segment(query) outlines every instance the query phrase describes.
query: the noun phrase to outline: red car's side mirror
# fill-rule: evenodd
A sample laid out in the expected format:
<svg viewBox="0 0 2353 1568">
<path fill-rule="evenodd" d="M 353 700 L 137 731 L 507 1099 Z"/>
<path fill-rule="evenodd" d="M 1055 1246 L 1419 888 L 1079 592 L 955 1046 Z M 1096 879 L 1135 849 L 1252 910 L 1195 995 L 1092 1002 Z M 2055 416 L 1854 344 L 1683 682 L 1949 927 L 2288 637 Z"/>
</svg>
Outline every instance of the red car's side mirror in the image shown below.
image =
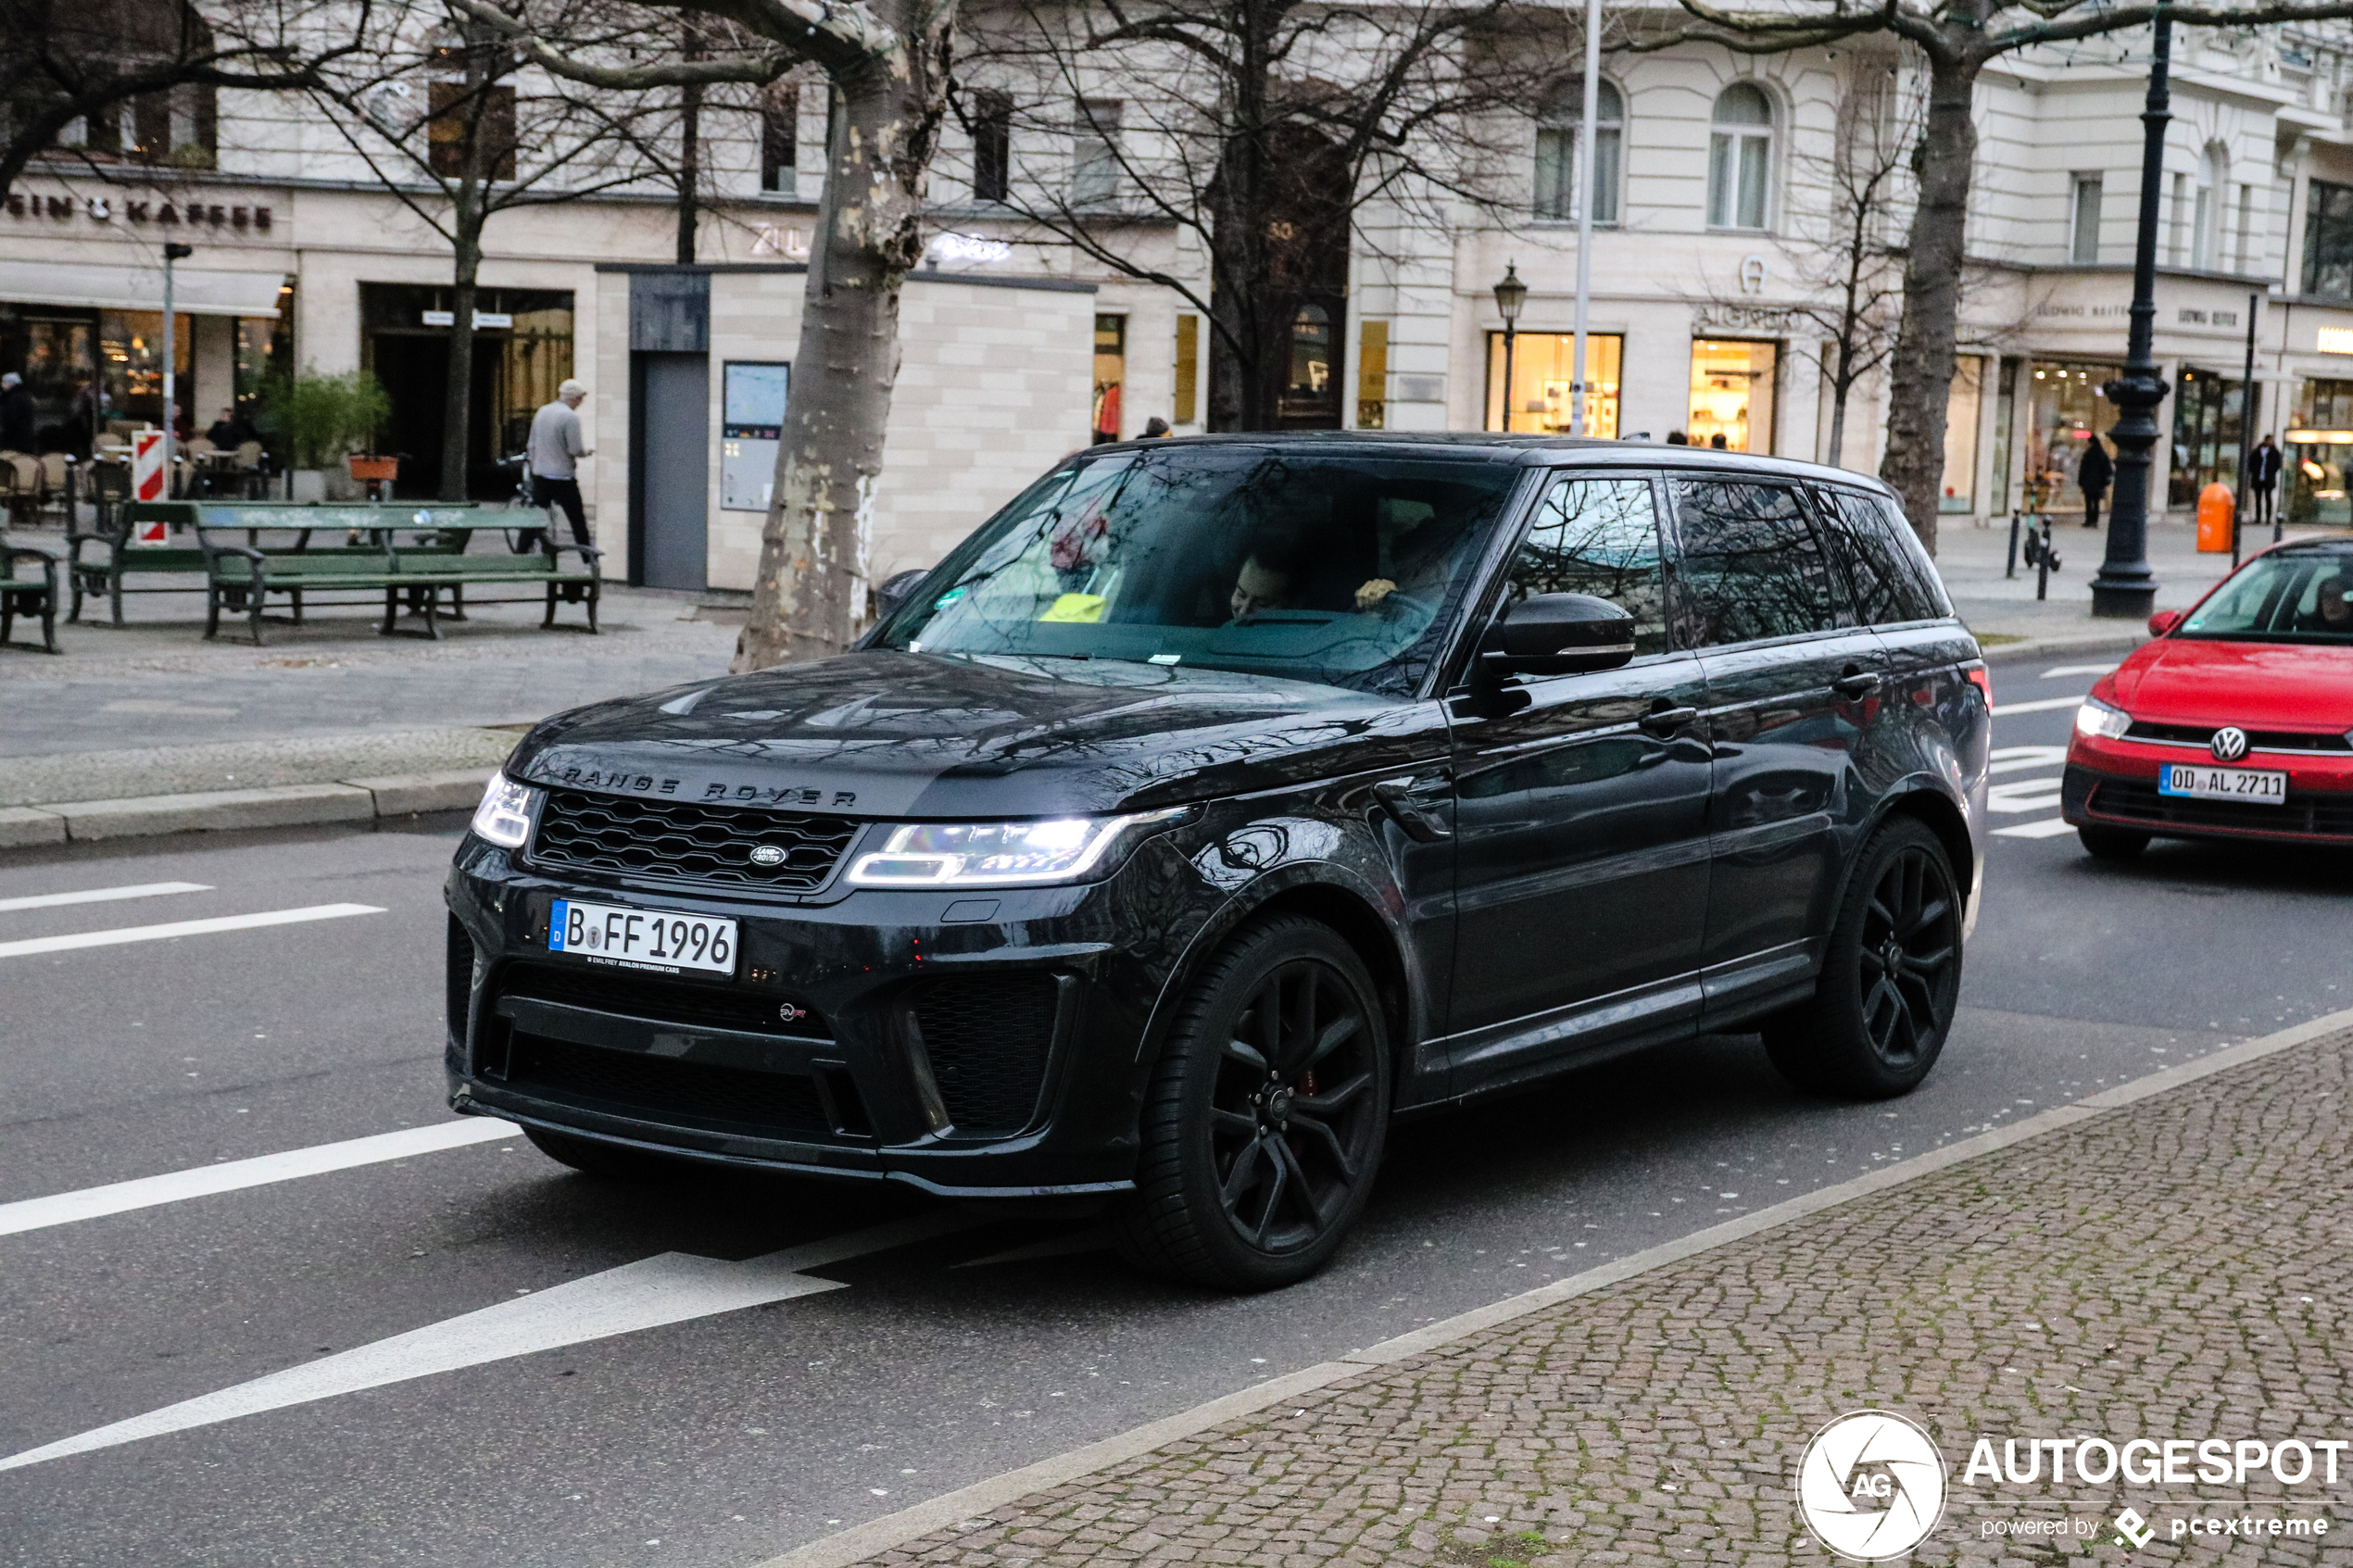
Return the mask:
<svg viewBox="0 0 2353 1568">
<path fill-rule="evenodd" d="M 2176 628 L 2183 619 L 2183 612 L 2176 609 L 2158 610 L 2151 616 L 2147 623 L 2150 633 L 2156 636 L 2164 636 Z"/>
</svg>

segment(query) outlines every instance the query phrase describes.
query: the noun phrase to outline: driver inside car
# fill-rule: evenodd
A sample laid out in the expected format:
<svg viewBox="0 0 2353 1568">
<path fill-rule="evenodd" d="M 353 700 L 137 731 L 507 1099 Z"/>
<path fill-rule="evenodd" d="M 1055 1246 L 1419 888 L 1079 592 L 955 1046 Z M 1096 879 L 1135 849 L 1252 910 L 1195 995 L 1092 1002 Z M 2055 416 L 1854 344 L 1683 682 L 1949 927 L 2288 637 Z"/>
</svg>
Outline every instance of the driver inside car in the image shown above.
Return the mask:
<svg viewBox="0 0 2353 1568">
<path fill-rule="evenodd" d="M 1264 545 L 1252 549 L 1240 567 L 1228 602 L 1231 617 L 1228 625 L 1243 624 L 1261 613 L 1295 608 L 1302 571 L 1291 555 L 1277 546 Z"/>
</svg>

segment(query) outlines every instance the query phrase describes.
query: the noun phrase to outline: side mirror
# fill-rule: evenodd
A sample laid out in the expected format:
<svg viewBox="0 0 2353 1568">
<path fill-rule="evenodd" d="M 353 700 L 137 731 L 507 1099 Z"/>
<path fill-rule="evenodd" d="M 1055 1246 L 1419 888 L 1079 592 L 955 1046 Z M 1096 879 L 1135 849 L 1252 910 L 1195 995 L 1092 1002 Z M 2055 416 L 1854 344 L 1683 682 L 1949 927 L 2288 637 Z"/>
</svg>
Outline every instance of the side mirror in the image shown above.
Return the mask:
<svg viewBox="0 0 2353 1568">
<path fill-rule="evenodd" d="M 881 583 L 875 590 L 879 619 L 887 619 L 895 613 L 930 573 L 930 569 L 914 569 L 897 573 Z"/>
<path fill-rule="evenodd" d="M 1479 670 L 1492 679 L 1520 674 L 1551 675 L 1595 671 L 1621 667 L 1634 657 L 1634 618 L 1621 607 L 1597 596 L 1570 593 L 1537 595 L 1509 606 L 1490 629 L 1478 657 Z"/>
<path fill-rule="evenodd" d="M 2177 609 L 2165 609 L 2155 612 L 2149 619 L 2147 625 L 2152 635 L 2162 637 L 2171 632 L 2183 621 L 2184 612 Z"/>
</svg>

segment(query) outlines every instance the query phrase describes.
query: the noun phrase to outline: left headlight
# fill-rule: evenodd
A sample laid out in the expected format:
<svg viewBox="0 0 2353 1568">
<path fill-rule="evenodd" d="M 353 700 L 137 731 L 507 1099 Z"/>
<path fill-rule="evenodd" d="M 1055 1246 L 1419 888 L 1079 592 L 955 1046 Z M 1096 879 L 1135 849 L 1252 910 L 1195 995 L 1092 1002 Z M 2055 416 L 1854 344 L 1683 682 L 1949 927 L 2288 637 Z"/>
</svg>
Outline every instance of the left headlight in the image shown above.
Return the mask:
<svg viewBox="0 0 2353 1568">
<path fill-rule="evenodd" d="M 1077 818 L 988 823 L 906 824 L 894 828 L 881 849 L 860 856 L 846 877 L 851 885 L 879 887 L 993 886 L 1076 882 L 1096 869 L 1132 830 L 1181 816 L 1181 809 L 1105 818 Z"/>
<path fill-rule="evenodd" d="M 528 840 L 542 796 L 539 790 L 516 783 L 501 772 L 493 776 L 472 822 L 472 831 L 488 842 L 509 849 L 520 847 Z"/>
</svg>

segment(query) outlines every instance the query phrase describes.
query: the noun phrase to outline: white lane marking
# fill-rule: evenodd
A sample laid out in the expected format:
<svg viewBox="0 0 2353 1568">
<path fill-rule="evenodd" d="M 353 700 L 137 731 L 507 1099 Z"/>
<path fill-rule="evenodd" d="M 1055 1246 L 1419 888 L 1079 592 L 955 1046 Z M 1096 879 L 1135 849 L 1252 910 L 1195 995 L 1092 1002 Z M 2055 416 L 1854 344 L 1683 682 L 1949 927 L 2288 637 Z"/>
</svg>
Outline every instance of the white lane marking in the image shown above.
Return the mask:
<svg viewBox="0 0 2353 1568">
<path fill-rule="evenodd" d="M 2087 674 L 2106 674 L 2118 667 L 2113 661 L 2101 663 L 2061 665 L 2044 670 L 2040 678 L 2047 679 Z"/>
<path fill-rule="evenodd" d="M 2011 814 L 2044 811 L 2058 806 L 2062 798 L 2062 784 L 2059 779 L 2013 780 L 1992 785 L 1987 794 L 1987 809 L 1995 813 Z"/>
<path fill-rule="evenodd" d="M 2065 760 L 2068 749 L 2065 746 L 2022 746 L 1994 748 L 1989 754 L 1989 775 L 2060 764 Z"/>
<path fill-rule="evenodd" d="M 1993 830 L 1994 835 L 2032 839 L 2039 839 L 2061 836 L 2076 830 L 2062 819 L 2052 819 L 2046 821 L 2020 824 Z"/>
<path fill-rule="evenodd" d="M 44 895 L 0 898 L 0 912 L 129 899 L 212 890 L 210 885 L 182 882 L 167 882 Z"/>
<path fill-rule="evenodd" d="M 2001 717 L 2076 708 L 2085 699 L 2082 696 L 2068 696 L 1994 705 L 1991 710 L 1994 717 Z"/>
<path fill-rule="evenodd" d="M 487 1118 L 463 1117 L 447 1122 L 0 1204 L 0 1236 L 13 1235 L 193 1198 L 511 1137 L 522 1130 L 512 1123 Z"/>
<path fill-rule="evenodd" d="M 338 903 L 233 916 L 212 918 L 0 943 L 0 958 L 4 958 L 228 932 L 384 912 L 383 908 L 359 904 Z"/>
<path fill-rule="evenodd" d="M 669 1252 L 556 1286 L 2 1459 L 6 1470 L 474 1365 L 845 1287 L 842 1283 L 800 1273 L 990 1222 L 987 1216 L 953 1210 L 869 1228 L 737 1262 Z"/>
</svg>

